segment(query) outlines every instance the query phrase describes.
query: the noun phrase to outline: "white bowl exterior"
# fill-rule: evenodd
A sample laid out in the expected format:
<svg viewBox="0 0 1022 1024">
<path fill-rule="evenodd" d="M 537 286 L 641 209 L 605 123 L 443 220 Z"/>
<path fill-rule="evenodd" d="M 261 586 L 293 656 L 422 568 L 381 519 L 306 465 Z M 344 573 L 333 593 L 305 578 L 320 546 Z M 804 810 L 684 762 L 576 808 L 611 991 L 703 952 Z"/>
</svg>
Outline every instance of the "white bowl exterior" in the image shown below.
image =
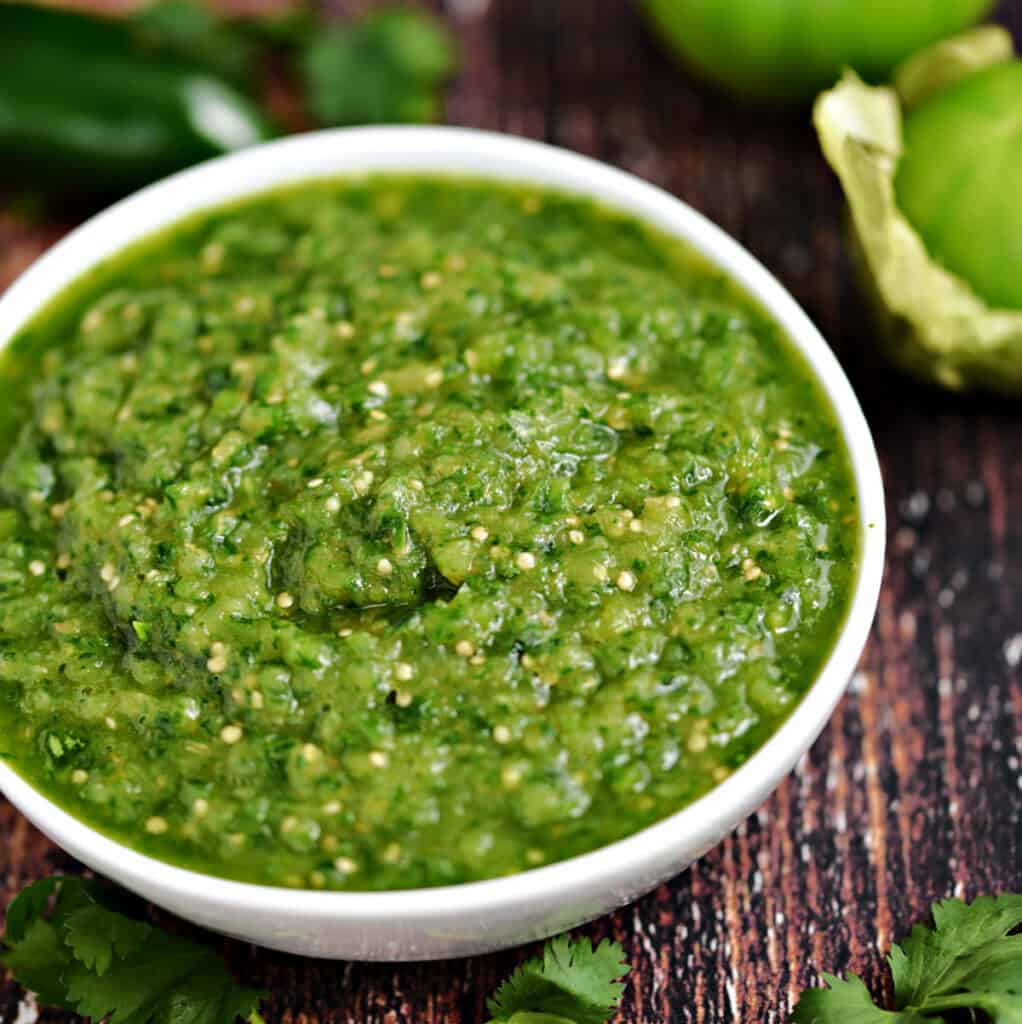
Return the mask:
<svg viewBox="0 0 1022 1024">
<path fill-rule="evenodd" d="M 852 604 L 836 645 L 810 691 L 779 730 L 738 771 L 704 797 L 652 827 L 589 854 L 506 878 L 441 888 L 374 893 L 296 891 L 235 882 L 185 870 L 138 853 L 93 830 L 56 806 L 0 761 L 0 790 L 37 827 L 80 861 L 166 909 L 210 929 L 268 947 L 316 957 L 367 960 L 427 960 L 477 954 L 545 937 L 617 908 L 673 876 L 710 849 L 762 803 L 817 737 L 844 691 L 867 638 L 878 599 L 884 559 L 885 511 L 879 465 L 866 421 L 842 369 L 813 324 L 779 282 L 740 245 L 683 202 L 633 176 L 568 151 L 513 137 L 453 128 L 394 127 L 335 130 L 292 137 L 211 161 L 142 190 L 88 221 L 47 252 L 0 298 L 0 346 L 6 345 L 46 302 L 102 259 L 196 211 L 291 182 L 367 172 L 442 172 L 532 183 L 590 196 L 686 241 L 743 286 L 781 326 L 812 367 L 834 407 L 852 459 L 861 513 L 861 567 Z"/>
</svg>

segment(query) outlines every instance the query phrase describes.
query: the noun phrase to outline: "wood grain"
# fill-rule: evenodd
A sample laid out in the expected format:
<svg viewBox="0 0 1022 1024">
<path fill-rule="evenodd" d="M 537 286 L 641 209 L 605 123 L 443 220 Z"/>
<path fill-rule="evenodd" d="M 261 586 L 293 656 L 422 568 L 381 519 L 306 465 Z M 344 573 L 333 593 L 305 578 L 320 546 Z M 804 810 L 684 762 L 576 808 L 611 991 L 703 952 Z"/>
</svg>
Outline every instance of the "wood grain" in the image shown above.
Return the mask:
<svg viewBox="0 0 1022 1024">
<path fill-rule="evenodd" d="M 449 92 L 449 121 L 534 136 L 601 157 L 673 191 L 737 236 L 783 280 L 828 336 L 859 391 L 881 453 L 890 511 L 888 572 L 876 626 L 859 672 L 823 737 L 768 803 L 692 869 L 646 898 L 584 930 L 593 937 L 615 936 L 634 965 L 620 1022 L 781 1022 L 798 991 L 824 970 L 857 969 L 875 984 L 884 984 L 880 953 L 939 897 L 1021 890 L 1022 747 L 1022 418 L 1017 405 L 937 394 L 896 375 L 880 362 L 843 247 L 839 191 L 818 154 L 805 111 L 790 114 L 744 108 L 689 80 L 672 64 L 625 0 L 446 0 L 442 11 L 462 43 L 462 73 Z M 472 1024 L 486 1020 L 484 997 L 528 950 L 445 964 L 395 966 L 315 963 L 213 938 L 243 979 L 273 992 L 266 1020 L 310 1024 Z M 77 867 L 0 801 L 0 907 L 23 884 L 54 870 Z M 43 227 L 24 225 L 10 212 L 0 212 L 0 279 L 5 283 L 71 224 L 69 215 Z M 12 983 L 0 986 L 0 1022 L 13 1022 L 21 995 Z M 1022 3 L 1015 1 L 999 12 L 1004 23 L 1022 29 Z M 332 4 L 340 14 L 369 4 Z"/>
</svg>

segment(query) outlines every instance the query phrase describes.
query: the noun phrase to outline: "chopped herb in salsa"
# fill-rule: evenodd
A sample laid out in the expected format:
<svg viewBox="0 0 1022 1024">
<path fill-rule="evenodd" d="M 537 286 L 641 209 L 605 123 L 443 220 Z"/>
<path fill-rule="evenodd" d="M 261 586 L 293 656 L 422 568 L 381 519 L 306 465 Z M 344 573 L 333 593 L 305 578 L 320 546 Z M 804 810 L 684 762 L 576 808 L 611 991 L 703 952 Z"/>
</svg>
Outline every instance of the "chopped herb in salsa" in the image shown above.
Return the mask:
<svg viewBox="0 0 1022 1024">
<path fill-rule="evenodd" d="M 773 732 L 807 690 L 840 628 L 856 571 L 859 520 L 850 468 L 833 411 L 772 320 L 676 243 L 587 200 L 531 188 L 440 177 L 381 177 L 304 185 L 206 213 L 127 251 L 73 287 L 23 331 L 0 361 L 8 401 L 0 414 L 0 716 L 13 766 L 73 813 L 143 852 L 214 874 L 283 886 L 387 890 L 497 877 L 593 849 L 666 817 L 728 777 Z"/>
</svg>

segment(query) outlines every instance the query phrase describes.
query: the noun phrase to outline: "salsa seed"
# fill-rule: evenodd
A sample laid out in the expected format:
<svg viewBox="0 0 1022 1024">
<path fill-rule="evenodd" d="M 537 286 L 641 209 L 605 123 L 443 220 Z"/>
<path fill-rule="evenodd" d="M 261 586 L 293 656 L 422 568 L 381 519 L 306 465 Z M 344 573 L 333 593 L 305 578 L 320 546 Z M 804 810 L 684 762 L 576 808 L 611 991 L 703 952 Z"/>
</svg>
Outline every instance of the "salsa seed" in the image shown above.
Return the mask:
<svg viewBox="0 0 1022 1024">
<path fill-rule="evenodd" d="M 469 658 L 474 654 L 475 649 L 473 643 L 467 640 L 459 640 L 455 646 L 455 651 L 460 657 Z"/>
<path fill-rule="evenodd" d="M 28 563 L 28 571 L 34 576 L 40 576 L 44 574 L 46 570 L 45 564 L 39 560 L 34 560 Z"/>
<path fill-rule="evenodd" d="M 166 833 L 168 829 L 168 823 L 164 818 L 157 816 L 153 816 L 148 819 L 145 826 L 147 832 L 153 835 L 160 835 Z"/>
<path fill-rule="evenodd" d="M 326 803 L 323 807 L 323 813 L 329 816 L 335 816 L 341 811 L 342 807 L 341 803 L 335 799 Z"/>
<path fill-rule="evenodd" d="M 277 594 L 276 599 L 276 604 L 283 609 L 290 609 L 294 604 L 294 597 L 288 592 L 284 591 Z"/>
<path fill-rule="evenodd" d="M 538 849 L 531 849 L 526 852 L 526 858 L 527 862 L 534 865 L 543 863 L 546 858 L 544 852 Z"/>
<path fill-rule="evenodd" d="M 395 667 L 395 675 L 398 680 L 403 681 L 408 681 L 412 679 L 414 675 L 414 668 L 410 663 L 402 662 L 398 662 Z"/>
<path fill-rule="evenodd" d="M 620 380 L 627 374 L 627 361 L 621 357 L 615 357 L 608 361 L 606 372 L 606 376 L 612 380 Z"/>
<path fill-rule="evenodd" d="M 306 486 L 311 489 L 316 489 L 320 487 L 324 483 L 324 479 L 321 477 L 316 477 L 308 481 Z"/>
<path fill-rule="evenodd" d="M 214 674 L 218 674 L 224 672 L 227 666 L 227 657 L 223 654 L 218 654 L 208 658 L 206 664 L 208 671 Z"/>
<path fill-rule="evenodd" d="M 422 492 L 424 489 L 424 485 L 422 481 L 418 479 L 412 479 L 409 483 L 410 488 L 417 492 Z"/>
<path fill-rule="evenodd" d="M 381 858 L 385 863 L 393 865 L 400 861 L 402 853 L 401 846 L 396 843 L 391 843 L 383 851 Z"/>
<path fill-rule="evenodd" d="M 629 528 L 632 532 L 637 533 L 643 532 L 644 527 L 641 519 L 632 519 L 629 523 Z"/>
<path fill-rule="evenodd" d="M 373 372 L 378 364 L 377 358 L 369 358 L 361 363 L 360 370 L 363 375 L 367 375 Z"/>
<path fill-rule="evenodd" d="M 225 254 L 225 248 L 222 243 L 214 241 L 206 244 L 201 251 L 201 257 L 203 265 L 207 270 L 214 270 L 219 268 L 223 261 Z"/>
<path fill-rule="evenodd" d="M 414 697 L 409 691 L 400 690 L 395 693 L 395 702 L 398 707 L 405 708 L 409 707 L 413 703 Z"/>
<path fill-rule="evenodd" d="M 193 812 L 196 817 L 203 817 L 208 813 L 209 807 L 208 801 L 202 798 L 197 798 L 193 803 L 192 808 Z"/>
<path fill-rule="evenodd" d="M 338 632 L 338 636 L 342 638 L 346 638 L 353 635 L 353 629 L 348 627 L 343 627 Z"/>
<path fill-rule="evenodd" d="M 628 570 L 624 570 L 617 576 L 616 583 L 619 589 L 629 592 L 633 591 L 636 585 L 636 578 L 634 574 Z"/>
<path fill-rule="evenodd" d="M 439 386 L 443 380 L 443 370 L 435 368 L 428 371 L 423 378 L 426 386 L 431 389 Z"/>
<path fill-rule="evenodd" d="M 116 731 L 117 727 L 117 723 L 115 719 L 110 716 L 106 716 L 104 720 L 106 727 L 112 731 Z"/>
<path fill-rule="evenodd" d="M 483 542 L 487 540 L 489 536 L 489 532 L 484 526 L 476 526 L 471 530 L 470 537 L 478 542 Z"/>
<path fill-rule="evenodd" d="M 348 875 L 355 873 L 358 869 L 357 863 L 352 859 L 348 857 L 339 857 L 334 862 L 335 869 L 341 874 Z"/>
<path fill-rule="evenodd" d="M 387 767 L 389 763 L 389 755 L 383 751 L 374 750 L 369 753 L 368 760 L 372 766 L 380 769 Z"/>
<path fill-rule="evenodd" d="M 229 745 L 233 745 L 240 741 L 243 737 L 243 731 L 240 726 L 232 724 L 224 727 L 221 731 L 220 736 L 223 742 Z"/>
<path fill-rule="evenodd" d="M 389 264 L 383 264 L 378 269 L 378 275 L 383 278 L 388 279 L 393 278 L 397 273 L 397 268 Z"/>
<path fill-rule="evenodd" d="M 349 321 L 339 321 L 334 328 L 334 333 L 340 338 L 344 340 L 352 338 L 355 333 L 355 328 Z"/>
<path fill-rule="evenodd" d="M 336 495 L 332 495 L 326 499 L 325 506 L 326 510 L 331 513 L 335 513 L 340 510 L 341 506 L 340 498 Z"/>
<path fill-rule="evenodd" d="M 89 773 L 82 769 L 76 769 L 71 776 L 71 782 L 76 785 L 83 785 L 89 780 Z"/>
<path fill-rule="evenodd" d="M 751 558 L 747 558 L 742 562 L 743 575 L 746 581 L 752 582 L 759 578 L 762 574 L 761 568 L 754 563 Z"/>
<path fill-rule="evenodd" d="M 389 390 L 387 384 L 381 380 L 374 380 L 368 384 L 367 389 L 370 393 L 379 397 L 387 397 Z"/>
<path fill-rule="evenodd" d="M 108 583 L 116 577 L 116 567 L 111 563 L 106 563 L 101 568 L 100 573 L 100 577 L 104 582 Z"/>
<path fill-rule="evenodd" d="M 387 421 L 388 417 L 387 414 L 381 410 L 377 409 L 373 409 L 369 411 L 369 418 L 377 422 Z"/>
<path fill-rule="evenodd" d="M 441 275 L 434 271 L 430 271 L 423 274 L 420 280 L 421 286 L 428 291 L 434 289 L 440 285 L 442 281 Z"/>
<path fill-rule="evenodd" d="M 526 551 L 518 554 L 516 558 L 516 564 L 521 570 L 526 571 L 533 569 L 536 564 L 536 558 L 532 553 Z"/>
<path fill-rule="evenodd" d="M 606 582 L 609 578 L 609 572 L 606 566 L 599 564 L 593 565 L 592 573 L 595 579 L 601 582 Z"/>
<path fill-rule="evenodd" d="M 306 762 L 313 763 L 320 760 L 322 756 L 322 752 L 320 748 L 314 744 L 307 743 L 302 746 L 301 751 L 302 756 Z"/>
<path fill-rule="evenodd" d="M 502 783 L 505 788 L 512 789 L 516 788 L 521 781 L 522 775 L 521 770 L 513 766 L 509 766 L 504 768 L 501 774 Z"/>
<path fill-rule="evenodd" d="M 255 690 L 250 694 L 250 703 L 253 709 L 260 710 L 264 707 L 264 696 L 261 691 Z"/>
<path fill-rule="evenodd" d="M 379 559 L 376 567 L 379 574 L 383 576 L 389 576 L 394 572 L 394 567 L 391 561 L 388 558 L 384 557 Z"/>
<path fill-rule="evenodd" d="M 492 731 L 492 736 L 495 742 L 502 745 L 510 742 L 512 738 L 511 730 L 506 725 L 497 725 Z"/>
<path fill-rule="evenodd" d="M 579 545 L 583 543 L 585 539 L 585 535 L 581 530 L 573 529 L 568 532 L 568 537 L 571 542 L 576 545 Z"/>
</svg>

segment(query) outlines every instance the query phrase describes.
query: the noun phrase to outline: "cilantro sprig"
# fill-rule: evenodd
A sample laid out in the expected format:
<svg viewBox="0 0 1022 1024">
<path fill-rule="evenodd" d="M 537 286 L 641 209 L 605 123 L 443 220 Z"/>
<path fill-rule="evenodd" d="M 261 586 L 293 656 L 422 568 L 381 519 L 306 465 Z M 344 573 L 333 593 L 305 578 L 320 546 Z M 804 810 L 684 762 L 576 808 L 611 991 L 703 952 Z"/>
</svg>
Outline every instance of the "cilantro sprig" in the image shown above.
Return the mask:
<svg viewBox="0 0 1022 1024">
<path fill-rule="evenodd" d="M 264 994 L 237 985 L 218 956 L 205 946 L 165 932 L 119 911 L 116 891 L 90 880 L 54 876 L 25 888 L 8 907 L 6 933 L 0 961 L 24 987 L 36 993 L 40 1002 L 110 1024 L 233 1024 L 239 1018 L 261 1023 L 257 1010 Z"/>
<path fill-rule="evenodd" d="M 1022 923 L 1022 895 L 977 898 L 971 905 L 953 898 L 933 905 L 934 928 L 918 924 L 904 942 L 893 947 L 888 959 L 895 991 L 894 1010 L 876 1007 L 865 984 L 854 974 L 845 979 L 823 974 L 827 987 L 804 992 L 790 1020 L 795 1024 L 930 1024 L 958 1019 L 992 1022 L 996 1024 L 1022 1024 L 1022 934 L 1012 934 Z"/>
<path fill-rule="evenodd" d="M 563 934 L 547 944 L 541 957 L 532 959 L 521 965 L 487 1003 L 493 1024 L 605 1024 L 614 1013 L 624 989 L 622 979 L 629 971 L 621 945 L 605 940 L 595 947 L 585 938 L 573 943 Z"/>
<path fill-rule="evenodd" d="M 379 11 L 348 24 L 330 26 L 317 32 L 301 54 L 300 65 L 310 107 L 322 124 L 334 126 L 435 121 L 439 110 L 438 88 L 454 71 L 455 57 L 452 41 L 443 26 L 421 11 L 392 9 Z"/>
<path fill-rule="evenodd" d="M 36 994 L 40 1002 L 107 1024 L 233 1024 L 239 1018 L 263 1024 L 257 1009 L 266 994 L 237 985 L 221 961 L 208 947 L 160 930 L 122 912 L 120 890 L 85 878 L 51 877 L 26 887 L 10 904 L 0 962 L 19 983 Z M 586 938 L 573 942 L 563 935 L 546 944 L 542 956 L 523 963 L 487 1003 L 495 1024 L 604 1024 L 616 1010 L 624 988 L 621 980 L 629 971 L 621 946 L 606 940 L 594 947 Z"/>
</svg>

